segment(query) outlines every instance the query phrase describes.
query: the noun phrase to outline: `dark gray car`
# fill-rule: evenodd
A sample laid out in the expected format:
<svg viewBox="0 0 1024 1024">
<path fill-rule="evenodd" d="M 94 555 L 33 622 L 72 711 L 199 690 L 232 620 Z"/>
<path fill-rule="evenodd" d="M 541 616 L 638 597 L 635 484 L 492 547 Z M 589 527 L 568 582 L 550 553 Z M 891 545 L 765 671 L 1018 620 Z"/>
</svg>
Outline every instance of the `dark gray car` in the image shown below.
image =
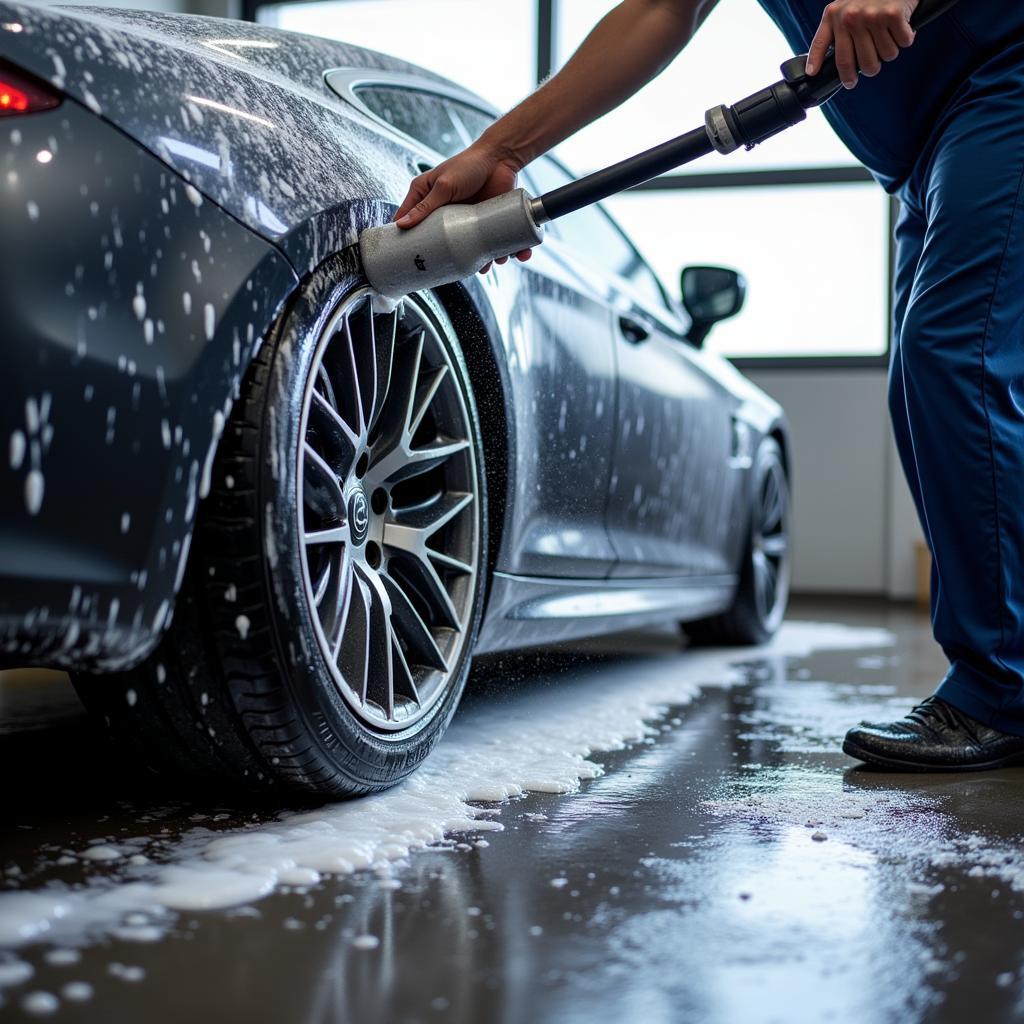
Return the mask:
<svg viewBox="0 0 1024 1024">
<path fill-rule="evenodd" d="M 334 794 L 365 793 L 405 778 L 437 742 L 456 708 L 473 653 L 536 645 L 668 620 L 684 622 L 693 640 L 750 643 L 766 640 L 782 621 L 788 586 L 787 432 L 780 408 L 725 362 L 699 348 L 711 324 L 739 310 L 743 279 L 722 268 L 688 268 L 681 303 L 670 298 L 625 235 L 596 207 L 555 224 L 531 261 L 410 298 L 391 311 L 370 294 L 359 272 L 358 232 L 390 218 L 412 175 L 468 144 L 494 116 L 483 101 L 432 74 L 372 51 L 242 23 L 192 17 L 0 3 L 0 302 L 4 311 L 0 430 L 8 445 L 0 490 L 0 656 L 5 664 L 69 668 L 85 702 L 151 765 L 166 772 Z M 566 177 L 547 157 L 527 168 L 525 186 L 538 195 Z"/>
</svg>

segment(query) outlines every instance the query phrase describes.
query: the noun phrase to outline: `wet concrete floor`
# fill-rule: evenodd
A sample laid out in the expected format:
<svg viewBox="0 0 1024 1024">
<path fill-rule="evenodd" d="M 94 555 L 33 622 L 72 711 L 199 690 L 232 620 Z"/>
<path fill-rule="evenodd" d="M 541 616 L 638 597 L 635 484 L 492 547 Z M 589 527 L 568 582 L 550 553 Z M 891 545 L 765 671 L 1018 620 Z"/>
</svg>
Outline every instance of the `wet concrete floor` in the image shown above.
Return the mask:
<svg viewBox="0 0 1024 1024">
<path fill-rule="evenodd" d="M 836 749 L 845 727 L 861 718 L 887 718 L 930 691 L 943 667 L 923 616 L 907 607 L 805 604 L 795 606 L 793 616 L 885 628 L 895 631 L 896 645 L 749 664 L 746 684 L 707 693 L 669 717 L 656 740 L 599 758 L 607 773 L 568 796 L 534 794 L 508 804 L 500 815 L 505 828 L 414 854 L 386 880 L 369 872 L 274 896 L 238 911 L 185 912 L 163 940 L 146 944 L 105 937 L 86 945 L 77 964 L 52 964 L 39 944 L 18 954 L 35 969 L 31 980 L 1 989 L 0 1021 L 30 1019 L 25 994 L 41 990 L 61 997 L 53 1019 L 81 1021 L 413 1022 L 597 1022 L 1006 1021 L 1024 1019 L 1024 769 L 965 776 L 902 777 L 858 769 Z M 225 813 L 238 820 L 261 811 L 210 807 L 152 792 L 100 745 L 61 676 L 6 676 L 0 689 L 1 889 L 32 888 L 62 845 L 136 828 L 140 814 L 154 814 L 171 839 L 199 814 Z M 532 689 L 570 679 L 577 699 L 586 701 L 587 673 L 618 671 L 629 686 L 629 660 L 606 641 L 581 656 L 558 653 L 492 660 L 476 669 L 462 715 L 485 702 L 515 702 Z M 630 638 L 633 649 L 671 654 L 666 635 Z"/>
</svg>

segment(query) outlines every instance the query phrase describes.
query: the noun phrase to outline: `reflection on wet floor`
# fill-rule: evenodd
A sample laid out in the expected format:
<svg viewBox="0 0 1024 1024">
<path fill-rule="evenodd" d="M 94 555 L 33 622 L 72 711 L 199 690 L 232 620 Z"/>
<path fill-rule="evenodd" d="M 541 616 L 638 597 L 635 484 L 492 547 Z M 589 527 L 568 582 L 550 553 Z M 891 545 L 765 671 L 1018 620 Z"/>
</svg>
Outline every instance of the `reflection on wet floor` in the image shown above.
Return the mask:
<svg viewBox="0 0 1024 1024">
<path fill-rule="evenodd" d="M 296 886 L 230 910 L 186 912 L 150 935 L 144 916 L 73 950 L 34 943 L 0 961 L 0 1020 L 50 1012 L 64 1020 L 244 1019 L 251 1022 L 390 1021 L 908 1021 L 1015 1020 L 1024 1015 L 1024 859 L 1019 818 L 1024 771 L 907 778 L 855 769 L 837 750 L 837 739 L 855 719 L 887 717 L 932 688 L 943 666 L 923 618 L 902 608 L 802 606 L 794 616 L 893 630 L 896 644 L 751 661 L 743 685 L 709 691 L 657 721 L 657 735 L 598 758 L 607 772 L 572 795 L 534 794 L 508 803 L 498 817 L 505 831 L 461 835 L 382 870 Z M 0 686 L 0 761 L 7 813 L 1 826 L 3 889 L 24 892 L 49 879 L 102 879 L 104 863 L 58 865 L 61 857 L 97 838 L 143 836 L 171 850 L 190 829 L 231 827 L 269 817 L 266 808 L 198 805 L 172 792 L 156 792 L 103 748 L 59 679 L 6 678 Z M 458 722 L 486 721 L 562 686 L 581 707 L 616 678 L 626 694 L 650 671 L 675 672 L 670 637 L 630 637 L 630 657 L 608 640 L 579 652 L 507 657 L 480 665 Z"/>
</svg>

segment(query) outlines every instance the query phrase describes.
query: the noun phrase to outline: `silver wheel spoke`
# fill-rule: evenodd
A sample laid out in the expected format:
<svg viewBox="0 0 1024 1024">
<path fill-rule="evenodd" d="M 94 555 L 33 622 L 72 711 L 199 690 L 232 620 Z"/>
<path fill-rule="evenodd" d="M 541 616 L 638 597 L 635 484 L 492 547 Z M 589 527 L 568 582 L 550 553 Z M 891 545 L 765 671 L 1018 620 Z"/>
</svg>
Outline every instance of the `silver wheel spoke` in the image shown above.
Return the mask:
<svg viewBox="0 0 1024 1024">
<path fill-rule="evenodd" d="M 316 585 L 314 595 L 314 602 L 318 609 L 321 605 L 324 597 L 334 574 L 333 567 L 329 565 L 322 573 Z"/>
<path fill-rule="evenodd" d="M 392 615 L 392 622 L 396 630 L 406 642 L 415 663 L 442 671 L 448 670 L 445 658 L 434 640 L 429 627 L 400 586 L 392 579 L 385 577 L 383 583 L 391 599 Z"/>
<path fill-rule="evenodd" d="M 359 436 L 330 403 L 327 398 L 315 390 L 312 397 L 311 418 L 319 428 L 321 435 L 325 437 L 342 464 L 347 468 L 355 458 L 360 442 Z"/>
<path fill-rule="evenodd" d="M 414 449 L 403 446 L 395 449 L 373 466 L 372 473 L 375 481 L 392 484 L 429 471 L 439 465 L 452 456 L 466 450 L 471 443 L 467 440 L 458 441 L 441 441 L 426 447 Z"/>
<path fill-rule="evenodd" d="M 409 666 L 397 637 L 393 637 L 394 688 L 396 696 L 400 695 L 419 705 L 420 701 L 419 693 L 415 683 L 412 671 Z"/>
<path fill-rule="evenodd" d="M 303 453 L 305 466 L 304 483 L 304 501 L 310 506 L 323 518 L 328 519 L 338 512 L 344 505 L 340 482 L 335 472 L 309 442 L 305 442 Z"/>
<path fill-rule="evenodd" d="M 408 531 L 413 531 L 422 538 L 424 545 L 426 540 L 450 522 L 474 501 L 474 495 L 468 494 L 449 493 L 437 500 L 426 505 L 406 510 L 395 510 L 394 519 L 385 524 L 384 540 L 386 544 L 391 543 L 388 538 L 390 533 L 397 538 L 393 546 L 404 547 L 397 539 L 400 536 L 408 536 Z"/>
<path fill-rule="evenodd" d="M 787 537 L 783 534 L 775 534 L 762 537 L 761 543 L 761 547 L 765 554 L 770 558 L 779 559 L 785 556 L 788 546 Z"/>
<path fill-rule="evenodd" d="M 356 569 L 361 582 L 365 581 L 370 597 L 368 629 L 369 634 L 368 645 L 369 656 L 367 681 L 364 700 L 372 701 L 382 709 L 389 720 L 394 718 L 394 685 L 392 644 L 393 632 L 391 624 L 392 607 L 390 599 L 379 575 L 371 569 L 361 565 Z"/>
<path fill-rule="evenodd" d="M 404 446 L 408 433 L 408 426 L 412 419 L 425 337 L 421 331 L 416 338 L 401 346 L 400 350 L 396 351 L 392 366 L 386 406 L 378 417 L 381 451 L 386 453 Z"/>
<path fill-rule="evenodd" d="M 344 526 L 339 526 L 321 530 L 307 531 L 303 537 L 304 544 L 308 546 L 315 545 L 321 545 L 343 543 L 348 539 L 348 528 Z"/>
<path fill-rule="evenodd" d="M 445 584 L 429 560 L 417 558 L 403 561 L 403 568 L 414 580 L 425 601 L 430 604 L 434 619 L 434 624 L 449 628 L 457 631 L 461 630 L 458 613 Z"/>
<path fill-rule="evenodd" d="M 339 658 L 341 647 L 344 641 L 345 631 L 356 584 L 347 551 L 335 570 L 338 580 L 338 588 L 335 594 L 334 608 L 335 612 L 335 627 L 329 638 L 331 662 L 340 667 Z"/>
<path fill-rule="evenodd" d="M 383 544 L 404 557 L 401 561 L 406 570 L 413 574 L 425 597 L 431 604 L 438 621 L 450 628 L 459 629 L 458 616 L 447 588 L 434 566 L 433 561 L 445 562 L 428 545 L 428 540 L 474 501 L 474 495 L 447 495 L 428 506 L 396 514 L 395 519 L 384 524 Z M 460 569 L 465 564 L 452 559 Z"/>
<path fill-rule="evenodd" d="M 338 665 L 347 684 L 363 703 L 366 699 L 366 691 L 369 674 L 370 648 L 370 601 L 368 587 L 357 575 L 353 574 L 350 597 L 338 648 Z"/>
<path fill-rule="evenodd" d="M 447 568 L 464 575 L 470 574 L 474 571 L 472 565 L 448 555 L 443 554 L 427 547 L 427 556 L 434 562 Z"/>
<path fill-rule="evenodd" d="M 459 516 L 474 503 L 479 482 L 470 415 L 451 347 L 415 296 L 393 314 L 374 314 L 365 291 L 334 315 L 318 341 L 303 411 L 303 444 L 299 456 L 302 479 L 299 532 L 309 606 L 332 678 L 356 718 L 379 734 L 406 730 L 446 693 L 464 649 L 477 588 L 480 535 L 479 516 Z"/>
<path fill-rule="evenodd" d="M 390 386 L 398 321 L 397 312 L 377 319 L 374 328 L 375 381 L 374 396 L 371 410 L 369 415 L 368 430 L 373 430 L 385 406 Z"/>
<path fill-rule="evenodd" d="M 424 417 L 445 378 L 449 375 L 447 366 L 443 366 L 434 373 L 431 380 L 422 388 L 423 394 L 416 402 L 415 411 L 410 410 L 410 417 L 407 427 L 407 432 L 410 437 L 414 436 L 421 425 Z"/>
</svg>

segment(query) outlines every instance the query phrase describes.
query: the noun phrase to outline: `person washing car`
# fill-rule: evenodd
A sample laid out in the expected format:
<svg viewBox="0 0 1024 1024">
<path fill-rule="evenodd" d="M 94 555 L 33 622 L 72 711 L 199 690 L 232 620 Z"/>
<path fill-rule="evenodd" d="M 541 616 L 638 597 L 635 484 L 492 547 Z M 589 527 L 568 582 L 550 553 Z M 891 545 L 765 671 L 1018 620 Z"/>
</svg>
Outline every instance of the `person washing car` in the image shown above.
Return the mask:
<svg viewBox="0 0 1024 1024">
<path fill-rule="evenodd" d="M 796 52 L 809 52 L 808 72 L 815 73 L 832 46 L 845 89 L 825 110 L 838 135 L 900 203 L 893 303 L 894 316 L 889 401 L 897 447 L 933 557 L 932 612 L 934 634 L 951 664 L 937 691 L 898 721 L 851 728 L 843 750 L 862 760 L 902 770 L 971 770 L 1024 762 L 1024 136 L 1024 4 L 982 0 L 961 4 L 929 28 L 917 45 L 909 23 L 918 0 L 760 0 Z M 600 21 L 565 67 L 464 151 L 415 179 L 396 216 L 399 227 L 412 227 L 444 203 L 480 201 L 511 190 L 522 167 L 634 94 L 674 60 L 718 0 L 624 0 Z M 823 225 L 806 225 L 808 259 L 827 258 L 829 247 L 844 244 Z"/>
</svg>

